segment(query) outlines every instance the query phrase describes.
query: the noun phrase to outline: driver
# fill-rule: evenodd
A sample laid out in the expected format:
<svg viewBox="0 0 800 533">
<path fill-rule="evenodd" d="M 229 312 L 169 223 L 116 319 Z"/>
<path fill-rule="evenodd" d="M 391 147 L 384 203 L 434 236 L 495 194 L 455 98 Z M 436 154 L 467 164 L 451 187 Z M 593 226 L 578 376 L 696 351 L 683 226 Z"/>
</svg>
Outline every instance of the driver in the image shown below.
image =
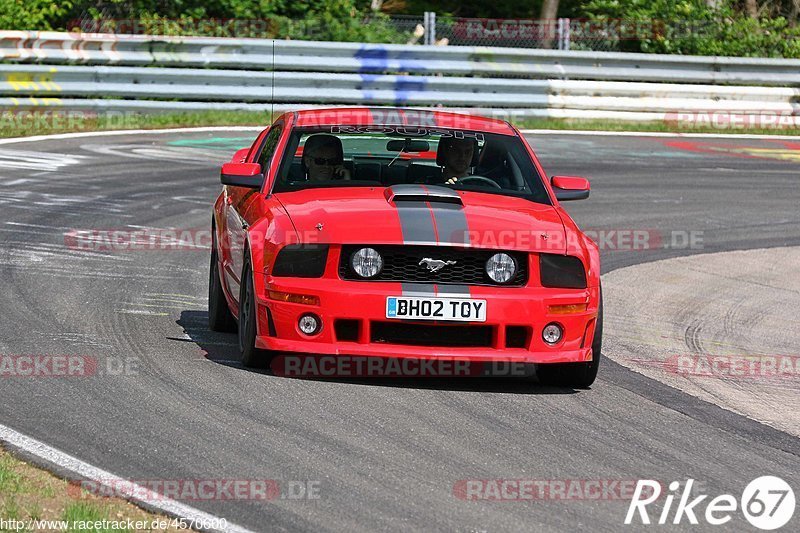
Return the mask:
<svg viewBox="0 0 800 533">
<path fill-rule="evenodd" d="M 447 138 L 440 140 L 437 151 L 437 164 L 442 167 L 442 172 L 439 183 L 450 184 L 454 184 L 461 178 L 470 176 L 470 167 L 472 166 L 476 148 L 476 142 L 472 139 Z"/>
<path fill-rule="evenodd" d="M 329 181 L 339 179 L 351 180 L 350 171 L 343 166 L 344 158 L 341 140 L 336 136 L 324 134 L 316 134 L 307 138 L 303 150 L 302 163 L 305 176 L 310 181 Z"/>
</svg>

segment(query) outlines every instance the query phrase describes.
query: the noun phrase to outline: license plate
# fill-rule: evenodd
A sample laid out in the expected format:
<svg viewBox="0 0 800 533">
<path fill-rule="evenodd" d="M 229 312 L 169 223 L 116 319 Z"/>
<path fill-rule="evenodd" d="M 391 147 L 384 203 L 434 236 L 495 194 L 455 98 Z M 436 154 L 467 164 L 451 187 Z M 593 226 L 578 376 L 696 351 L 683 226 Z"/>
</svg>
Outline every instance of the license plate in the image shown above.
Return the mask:
<svg viewBox="0 0 800 533">
<path fill-rule="evenodd" d="M 386 317 L 397 319 L 432 320 L 441 320 L 479 322 L 486 322 L 486 301 L 474 299 L 440 298 L 416 297 L 388 297 L 386 303 Z"/>
</svg>

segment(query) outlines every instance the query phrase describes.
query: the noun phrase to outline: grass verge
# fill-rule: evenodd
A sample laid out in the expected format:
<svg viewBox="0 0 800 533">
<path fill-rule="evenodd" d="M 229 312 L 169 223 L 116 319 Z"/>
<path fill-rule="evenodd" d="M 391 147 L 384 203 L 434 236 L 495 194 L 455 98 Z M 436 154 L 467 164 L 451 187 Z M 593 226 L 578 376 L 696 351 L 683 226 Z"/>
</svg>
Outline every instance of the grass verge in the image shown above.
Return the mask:
<svg viewBox="0 0 800 533">
<path fill-rule="evenodd" d="M 792 128 L 766 128 L 744 127 L 719 128 L 704 126 L 683 126 L 673 121 L 632 122 L 626 121 L 595 120 L 558 119 L 525 119 L 514 123 L 518 128 L 523 129 L 601 131 L 628 132 L 654 132 L 696 134 L 730 134 L 767 135 L 800 135 L 800 130 Z"/>
<path fill-rule="evenodd" d="M 147 512 L 122 499 L 97 496 L 81 490 L 64 480 L 15 458 L 0 447 L 0 532 L 40 531 L 49 530 L 94 532 L 149 531 L 186 531 L 171 525 L 166 529 L 154 529 L 150 527 L 155 520 L 169 524 L 170 518 Z M 149 526 L 139 529 L 77 528 L 80 522 L 104 522 L 141 522 Z"/>
<path fill-rule="evenodd" d="M 199 111 L 157 114 L 117 113 L 108 115 L 67 111 L 39 112 L 33 113 L 0 111 L 0 137 L 16 137 L 85 131 L 104 131 L 128 129 L 155 129 L 185 127 L 216 126 L 266 126 L 272 122 L 270 112 L 236 111 Z M 520 119 L 514 124 L 522 129 L 605 131 L 634 132 L 660 132 L 710 134 L 799 135 L 800 131 L 794 128 L 720 128 L 701 126 L 685 127 L 674 121 L 634 122 L 603 120 L 547 119 Z"/>
</svg>

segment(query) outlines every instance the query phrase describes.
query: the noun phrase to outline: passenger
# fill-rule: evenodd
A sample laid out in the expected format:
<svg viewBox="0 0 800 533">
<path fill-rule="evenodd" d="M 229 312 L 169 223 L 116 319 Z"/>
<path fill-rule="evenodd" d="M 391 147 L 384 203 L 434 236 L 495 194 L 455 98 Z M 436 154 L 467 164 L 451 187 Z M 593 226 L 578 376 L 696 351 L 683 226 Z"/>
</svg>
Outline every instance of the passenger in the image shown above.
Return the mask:
<svg viewBox="0 0 800 533">
<path fill-rule="evenodd" d="M 340 179 L 347 180 L 351 179 L 350 171 L 343 166 L 344 160 L 342 142 L 337 136 L 323 134 L 315 134 L 306 139 L 303 150 L 302 163 L 304 174 L 309 181 L 328 181 Z"/>
</svg>

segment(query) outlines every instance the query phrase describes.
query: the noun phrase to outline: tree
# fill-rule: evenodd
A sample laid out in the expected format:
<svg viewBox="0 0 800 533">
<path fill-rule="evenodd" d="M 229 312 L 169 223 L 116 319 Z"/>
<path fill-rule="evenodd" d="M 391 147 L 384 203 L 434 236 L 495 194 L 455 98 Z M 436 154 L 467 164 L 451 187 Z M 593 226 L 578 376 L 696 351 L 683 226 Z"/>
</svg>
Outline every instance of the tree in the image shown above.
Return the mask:
<svg viewBox="0 0 800 533">
<path fill-rule="evenodd" d="M 540 14 L 540 21 L 546 28 L 545 39 L 543 43 L 543 48 L 552 48 L 553 40 L 550 29 L 555 27 L 555 18 L 556 20 L 559 4 L 559 0 L 544 0 Z"/>
<path fill-rule="evenodd" d="M 541 10 L 540 19 L 553 19 L 557 18 L 557 13 L 559 5 L 559 0 L 544 0 Z"/>
</svg>

